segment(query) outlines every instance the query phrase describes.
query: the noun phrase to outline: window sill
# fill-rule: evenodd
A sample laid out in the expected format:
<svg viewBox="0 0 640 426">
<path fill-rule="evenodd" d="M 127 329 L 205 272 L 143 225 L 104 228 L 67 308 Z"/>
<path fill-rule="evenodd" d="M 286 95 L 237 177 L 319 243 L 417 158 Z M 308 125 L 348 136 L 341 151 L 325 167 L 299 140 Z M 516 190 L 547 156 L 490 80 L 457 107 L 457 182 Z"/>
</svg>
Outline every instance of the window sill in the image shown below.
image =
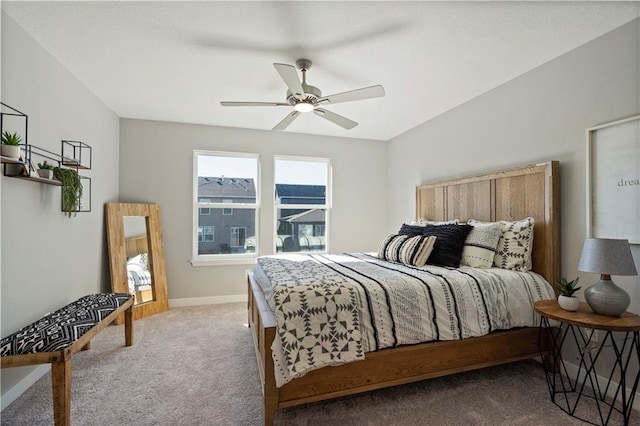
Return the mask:
<svg viewBox="0 0 640 426">
<path fill-rule="evenodd" d="M 257 256 L 245 256 L 239 257 L 233 256 L 235 257 L 223 257 L 212 259 L 193 259 L 189 261 L 193 267 L 208 266 L 240 265 L 244 265 L 255 264 Z"/>
</svg>

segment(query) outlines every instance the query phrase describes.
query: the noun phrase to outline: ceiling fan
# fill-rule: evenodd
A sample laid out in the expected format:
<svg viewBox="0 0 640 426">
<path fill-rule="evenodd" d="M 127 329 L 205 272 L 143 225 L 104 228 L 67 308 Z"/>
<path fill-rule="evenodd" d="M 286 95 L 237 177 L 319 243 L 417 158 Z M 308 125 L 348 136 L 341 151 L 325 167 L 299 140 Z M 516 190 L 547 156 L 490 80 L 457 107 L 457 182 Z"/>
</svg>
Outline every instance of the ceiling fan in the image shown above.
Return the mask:
<svg viewBox="0 0 640 426">
<path fill-rule="evenodd" d="M 385 96 L 385 90 L 381 85 L 377 85 L 339 93 L 328 96 L 323 96 L 319 88 L 306 84 L 306 72 L 310 69 L 312 62 L 306 59 L 300 59 L 296 61 L 296 66 L 278 63 L 273 64 L 288 88 L 286 95 L 286 102 L 243 102 L 221 101 L 221 106 L 282 106 L 291 107 L 295 109 L 275 126 L 272 130 L 285 130 L 301 113 L 313 111 L 317 115 L 326 119 L 348 130 L 358 125 L 358 123 L 340 115 L 322 108 L 327 105 Z M 302 82 L 299 78 L 296 67 L 302 72 Z"/>
</svg>

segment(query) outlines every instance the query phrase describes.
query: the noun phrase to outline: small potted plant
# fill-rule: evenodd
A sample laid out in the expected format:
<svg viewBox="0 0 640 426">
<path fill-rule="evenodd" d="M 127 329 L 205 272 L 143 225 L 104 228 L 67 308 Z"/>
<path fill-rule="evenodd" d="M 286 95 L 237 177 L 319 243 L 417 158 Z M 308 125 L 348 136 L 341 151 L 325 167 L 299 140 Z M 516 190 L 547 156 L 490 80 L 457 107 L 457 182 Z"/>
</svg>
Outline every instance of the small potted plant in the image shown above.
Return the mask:
<svg viewBox="0 0 640 426">
<path fill-rule="evenodd" d="M 48 164 L 46 160 L 44 162 L 40 163 L 38 163 L 38 169 L 37 171 L 39 176 L 43 178 L 49 179 L 53 179 L 53 170 L 54 166 L 50 164 Z"/>
<path fill-rule="evenodd" d="M 2 132 L 2 137 L 1 139 L 2 143 L 1 152 L 2 156 L 8 157 L 15 160 L 20 160 L 20 144 L 22 141 L 21 137 L 16 133 L 11 133 L 6 130 Z"/>
<path fill-rule="evenodd" d="M 580 303 L 580 299 L 573 294 L 582 287 L 578 287 L 579 277 L 569 282 L 564 276 L 558 282 L 560 289 L 560 293 L 561 293 L 558 297 L 558 302 L 561 308 L 570 311 L 575 311 L 579 309 Z"/>
</svg>

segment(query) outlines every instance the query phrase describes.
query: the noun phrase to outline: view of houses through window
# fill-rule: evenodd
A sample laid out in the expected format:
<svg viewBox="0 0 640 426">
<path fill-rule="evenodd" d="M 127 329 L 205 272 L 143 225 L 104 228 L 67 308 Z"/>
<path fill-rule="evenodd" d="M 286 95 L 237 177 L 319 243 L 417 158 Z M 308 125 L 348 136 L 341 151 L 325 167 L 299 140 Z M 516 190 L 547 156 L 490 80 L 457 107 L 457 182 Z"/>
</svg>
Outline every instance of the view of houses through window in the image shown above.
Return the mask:
<svg viewBox="0 0 640 426">
<path fill-rule="evenodd" d="M 196 225 L 194 232 L 194 259 L 204 259 L 208 256 L 254 254 L 258 252 L 257 229 L 259 210 L 259 160 L 258 155 L 194 151 L 194 221 Z M 330 164 L 328 159 L 289 157 L 276 157 L 274 166 L 274 196 L 275 214 L 274 235 L 276 252 L 315 252 L 328 250 L 328 223 L 330 200 Z"/>
<path fill-rule="evenodd" d="M 255 253 L 255 240 L 258 209 L 258 156 L 215 152 L 196 151 L 194 161 L 197 172 L 194 181 L 196 187 L 194 191 L 194 210 L 197 225 L 194 252 L 195 257 L 211 255 L 225 255 Z M 251 241 L 247 240 L 251 236 Z"/>
<path fill-rule="evenodd" d="M 330 166 L 329 160 L 310 158 L 278 157 L 275 161 L 275 173 L 276 239 L 276 252 L 294 252 L 327 251 L 328 247 L 327 235 L 328 225 Z"/>
</svg>

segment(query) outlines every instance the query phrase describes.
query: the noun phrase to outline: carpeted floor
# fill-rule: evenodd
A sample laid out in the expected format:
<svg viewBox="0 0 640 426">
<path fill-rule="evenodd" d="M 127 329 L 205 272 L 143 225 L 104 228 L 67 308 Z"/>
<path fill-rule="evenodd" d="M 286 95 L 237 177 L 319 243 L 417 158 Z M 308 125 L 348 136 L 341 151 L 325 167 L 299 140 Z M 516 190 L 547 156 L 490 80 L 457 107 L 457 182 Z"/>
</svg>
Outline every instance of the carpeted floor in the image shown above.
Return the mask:
<svg viewBox="0 0 640 426">
<path fill-rule="evenodd" d="M 135 346 L 125 348 L 123 326 L 110 326 L 92 340 L 91 350 L 79 353 L 73 357 L 72 425 L 263 425 L 262 398 L 251 334 L 246 325 L 246 303 L 176 308 L 161 314 L 135 322 Z M 584 423 L 565 414 L 550 401 L 542 367 L 533 360 L 461 374 L 278 411 L 276 425 L 466 425 L 579 425 Z M 1 425 L 53 425 L 50 377 L 48 373 L 1 413 Z M 631 421 L 640 419 L 635 412 Z"/>
</svg>

